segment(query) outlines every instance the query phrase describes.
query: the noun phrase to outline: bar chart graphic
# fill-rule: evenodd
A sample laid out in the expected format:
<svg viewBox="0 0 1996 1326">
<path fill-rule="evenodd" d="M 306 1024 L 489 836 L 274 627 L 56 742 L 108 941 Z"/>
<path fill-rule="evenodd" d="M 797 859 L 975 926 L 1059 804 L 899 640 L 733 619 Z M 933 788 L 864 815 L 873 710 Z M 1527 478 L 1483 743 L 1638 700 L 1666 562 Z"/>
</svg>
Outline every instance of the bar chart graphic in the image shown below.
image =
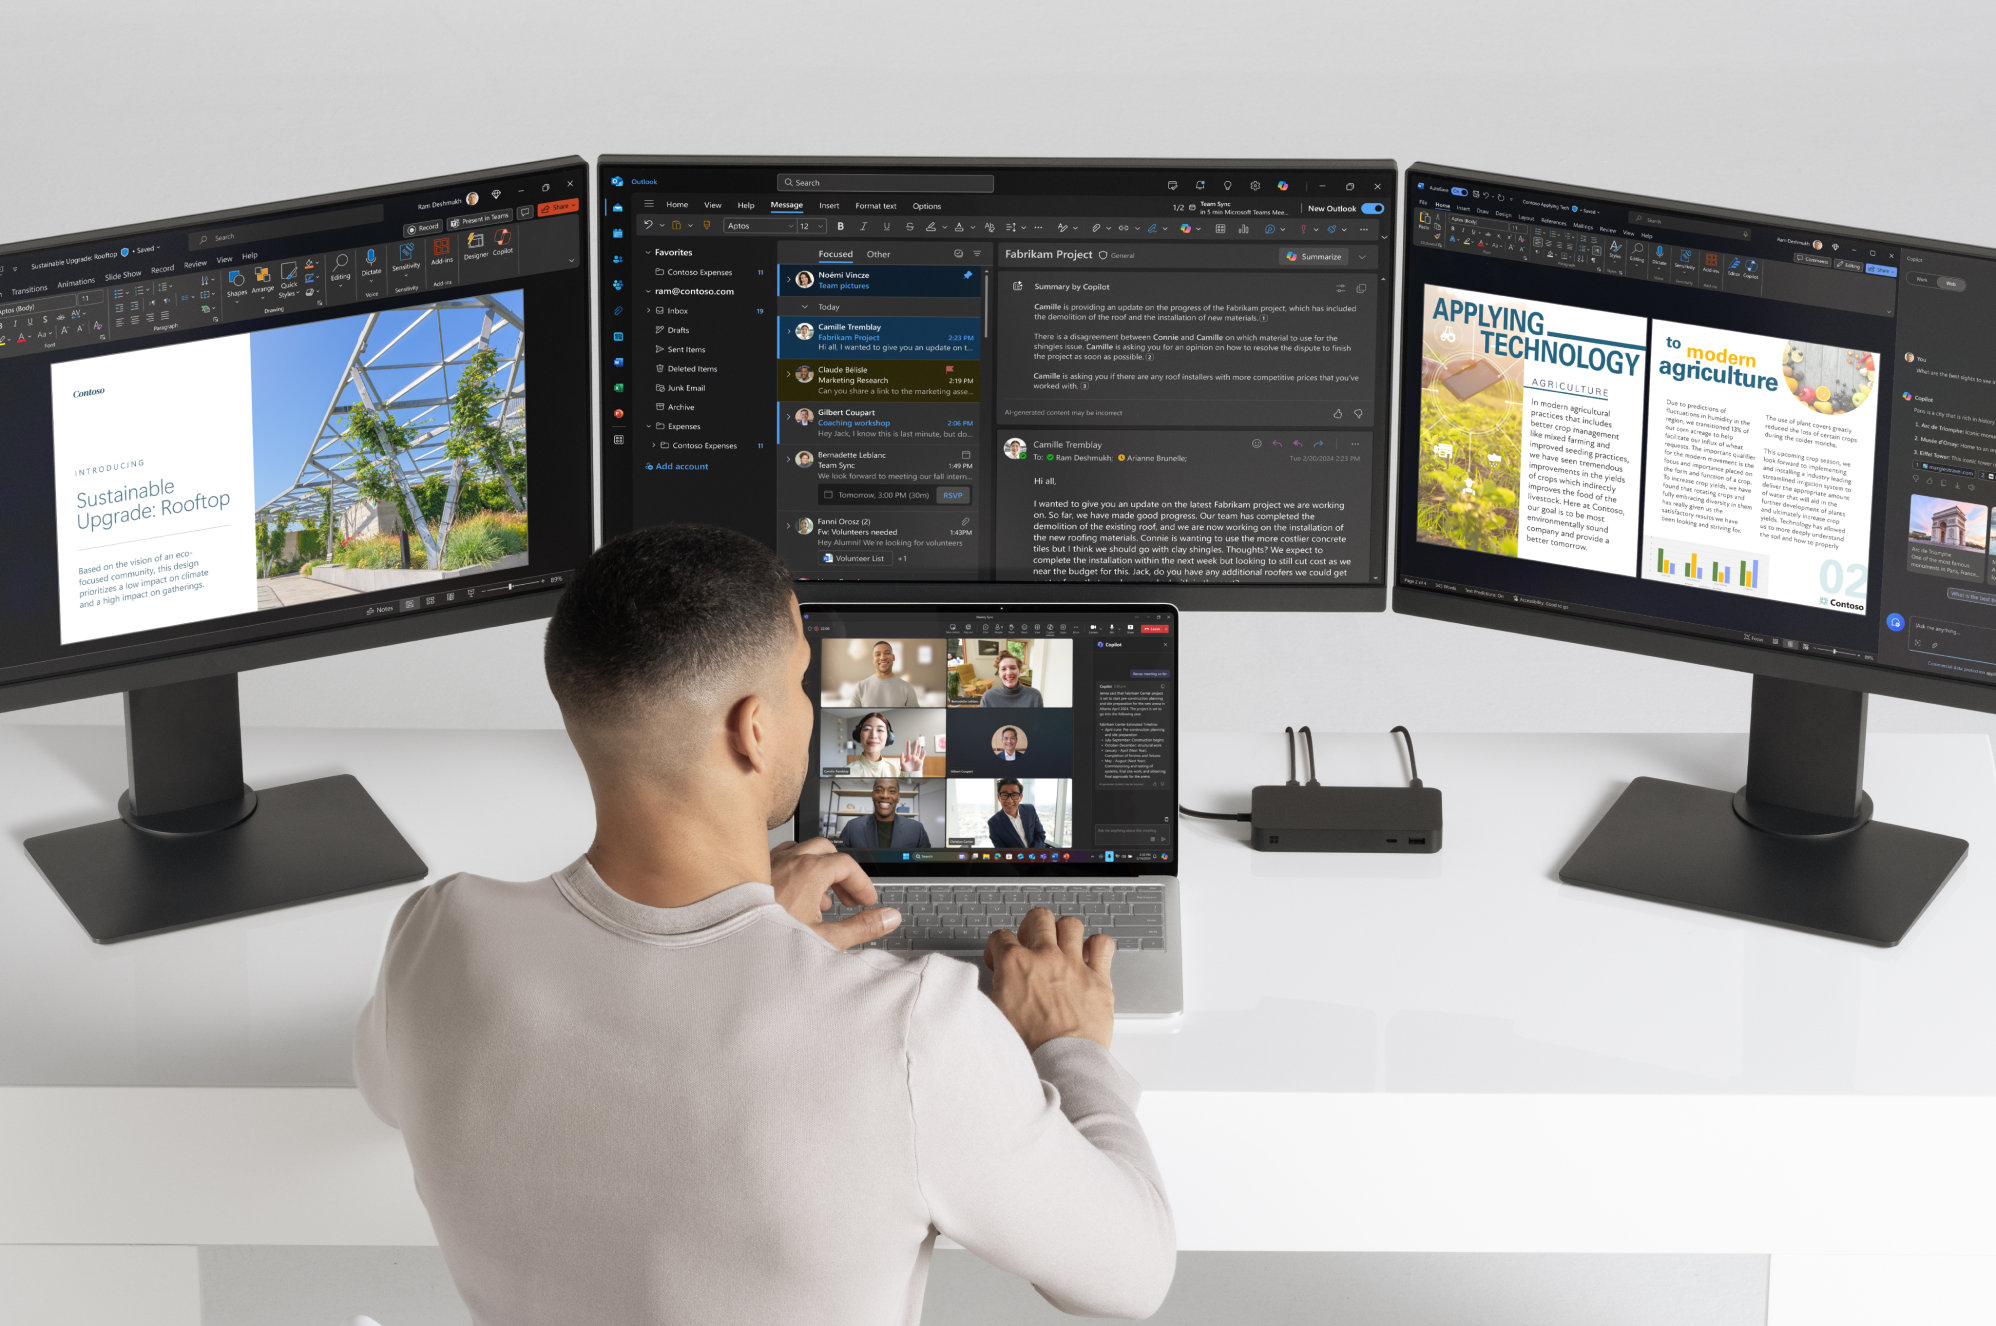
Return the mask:
<svg viewBox="0 0 1996 1326">
<path fill-rule="evenodd" d="M 1765 553 L 1694 543 L 1668 538 L 1646 540 L 1642 573 L 1644 578 L 1669 581 L 1696 587 L 1749 594 L 1764 594 L 1766 578 L 1771 569 L 1770 559 Z"/>
</svg>

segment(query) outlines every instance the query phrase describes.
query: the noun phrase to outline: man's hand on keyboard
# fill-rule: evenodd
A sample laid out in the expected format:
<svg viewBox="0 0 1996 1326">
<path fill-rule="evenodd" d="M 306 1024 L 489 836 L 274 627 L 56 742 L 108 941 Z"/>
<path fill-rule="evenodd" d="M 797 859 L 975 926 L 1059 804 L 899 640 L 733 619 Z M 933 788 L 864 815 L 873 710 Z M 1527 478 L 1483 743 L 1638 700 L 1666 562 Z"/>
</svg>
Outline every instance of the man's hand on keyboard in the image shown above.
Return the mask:
<svg viewBox="0 0 1996 1326">
<path fill-rule="evenodd" d="M 1063 916 L 1056 922 L 1051 910 L 1036 906 L 1025 915 L 1017 933 L 1005 928 L 992 933 L 985 946 L 985 961 L 994 973 L 991 998 L 1023 1038 L 1030 1053 L 1048 1040 L 1075 1035 L 1109 1046 L 1113 1030 L 1114 1002 L 1110 973 L 1117 940 L 1099 933 L 1084 940 L 1085 924 L 1079 916 Z"/>
<path fill-rule="evenodd" d="M 900 925 L 900 913 L 892 907 L 877 907 L 875 887 L 853 856 L 840 852 L 828 838 L 820 837 L 801 843 L 783 843 L 771 851 L 771 880 L 778 904 L 791 914 L 811 926 L 833 947 L 844 950 L 881 938 Z M 841 905 L 866 909 L 837 920 L 823 922 L 822 913 Z"/>
</svg>

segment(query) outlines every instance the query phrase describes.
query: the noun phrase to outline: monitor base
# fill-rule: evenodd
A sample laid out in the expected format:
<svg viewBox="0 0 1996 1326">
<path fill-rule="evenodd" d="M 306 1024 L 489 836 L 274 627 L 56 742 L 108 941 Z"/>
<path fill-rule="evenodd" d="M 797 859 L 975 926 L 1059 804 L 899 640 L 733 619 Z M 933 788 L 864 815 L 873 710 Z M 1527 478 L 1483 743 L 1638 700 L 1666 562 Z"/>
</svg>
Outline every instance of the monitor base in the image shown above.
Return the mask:
<svg viewBox="0 0 1996 1326">
<path fill-rule="evenodd" d="M 40 871 L 96 943 L 112 943 L 422 879 L 428 869 L 355 777 L 342 775 L 264 789 L 254 795 L 254 811 L 227 828 L 205 833 L 171 835 L 139 828 L 121 818 L 33 837 L 23 844 Z"/>
<path fill-rule="evenodd" d="M 1854 827 L 1811 835 L 1774 832 L 1748 824 L 1737 811 L 1735 793 L 1642 776 L 1634 780 L 1558 874 L 1565 883 L 1867 944 L 1897 945 L 1963 859 L 1969 846 L 1965 840 L 1866 819 Z"/>
</svg>

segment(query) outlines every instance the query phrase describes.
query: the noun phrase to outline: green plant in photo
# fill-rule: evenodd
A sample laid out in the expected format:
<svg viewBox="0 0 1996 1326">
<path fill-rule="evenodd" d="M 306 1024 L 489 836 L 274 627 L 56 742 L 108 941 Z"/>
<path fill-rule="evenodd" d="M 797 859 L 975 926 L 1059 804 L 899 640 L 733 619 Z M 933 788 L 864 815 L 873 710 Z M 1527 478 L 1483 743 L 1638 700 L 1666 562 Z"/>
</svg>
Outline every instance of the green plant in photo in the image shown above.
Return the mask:
<svg viewBox="0 0 1996 1326">
<path fill-rule="evenodd" d="M 1423 541 L 1507 556 L 1516 556 L 1521 453 L 1521 392 L 1515 384 L 1504 381 L 1465 401 L 1445 400 L 1441 390 L 1423 392 L 1421 407 L 1421 449 L 1417 503 L 1417 537 Z"/>
<path fill-rule="evenodd" d="M 290 520 L 287 513 L 275 513 L 266 519 L 255 521 L 253 528 L 257 561 L 257 574 L 259 578 L 269 578 L 282 554 Z"/>
<path fill-rule="evenodd" d="M 339 565 L 354 569 L 399 569 L 401 565 L 401 540 L 395 536 L 378 536 L 362 539 L 349 540 L 342 547 L 336 560 Z M 427 561 L 427 552 L 421 548 L 411 548 L 412 567 L 423 568 Z"/>
<path fill-rule="evenodd" d="M 450 533 L 442 569 L 452 570 L 494 561 L 502 557 L 527 551 L 527 542 L 524 518 L 501 512 L 480 512 L 460 520 Z"/>
</svg>

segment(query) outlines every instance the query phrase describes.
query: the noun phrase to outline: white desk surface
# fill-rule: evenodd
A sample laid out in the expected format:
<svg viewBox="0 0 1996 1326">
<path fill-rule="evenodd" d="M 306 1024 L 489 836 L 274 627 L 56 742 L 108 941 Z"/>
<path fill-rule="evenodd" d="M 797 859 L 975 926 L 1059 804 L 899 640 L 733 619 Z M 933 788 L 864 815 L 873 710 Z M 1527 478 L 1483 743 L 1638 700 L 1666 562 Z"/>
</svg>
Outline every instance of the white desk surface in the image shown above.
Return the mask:
<svg viewBox="0 0 1996 1326">
<path fill-rule="evenodd" d="M 1970 837 L 1971 855 L 1902 946 L 1880 951 L 1561 886 L 1552 873 L 1628 778 L 1640 772 L 1727 787 L 1742 777 L 1743 737 L 1457 737 L 1421 736 L 1422 774 L 1447 795 L 1447 849 L 1432 857 L 1255 856 L 1239 842 L 1245 826 L 1191 823 L 1181 842 L 1188 1012 L 1175 1034 L 1119 1025 L 1117 1051 L 1147 1085 L 1142 1117 L 1164 1169 L 1184 1249 L 1996 1254 L 1996 1137 L 1986 1096 L 1996 1095 L 1996 854 L 1983 839 L 1996 783 L 1984 737 L 1874 736 L 1867 779 L 1882 818 Z M 432 1244 L 401 1144 L 345 1084 L 349 1026 L 370 985 L 400 888 L 108 948 L 88 942 L 16 847 L 0 858 L 0 1244 Z M 249 776 L 263 784 L 352 770 L 433 866 L 525 878 L 567 862 L 589 837 L 590 813 L 579 769 L 559 732 L 249 732 Z M 102 816 L 123 784 L 121 733 L 114 729 L 0 728 L 0 826 L 12 839 Z M 1200 809 L 1239 809 L 1246 783 L 1281 777 L 1280 736 L 1188 739 L 1182 796 Z M 1379 782 L 1398 775 L 1386 737 L 1320 738 L 1318 773 L 1328 781 Z"/>
<path fill-rule="evenodd" d="M 1996 1095 L 1996 841 L 1982 842 L 1996 806 L 1996 769 L 1983 736 L 1874 735 L 1866 778 L 1880 818 L 1969 837 L 1970 856 L 1901 946 L 1885 951 L 1606 895 L 1557 883 L 1554 872 L 1631 775 L 1646 773 L 1725 788 L 1743 780 L 1743 736 L 1418 736 L 1421 773 L 1446 796 L 1446 849 L 1430 856 L 1257 855 L 1244 847 L 1246 825 L 1186 821 L 1180 849 L 1188 1012 L 1171 1034 L 1121 1023 L 1117 1051 L 1152 1091 Z M 108 816 L 124 780 L 122 732 L 112 727 L 0 727 L 0 1007 L 0 1085 L 346 1086 L 351 1025 L 372 984 L 389 919 L 412 885 L 109 947 L 90 943 L 17 845 L 24 836 Z M 568 862 L 587 844 L 593 819 L 580 767 L 559 731 L 349 731 L 252 729 L 245 735 L 248 777 L 265 785 L 346 770 L 357 774 L 433 869 L 529 879 Z M 1242 809 L 1247 785 L 1284 776 L 1280 734 L 1186 739 L 1181 797 L 1197 809 Z M 1402 773 L 1386 735 L 1323 735 L 1317 771 L 1326 782 L 1388 782 Z"/>
</svg>

